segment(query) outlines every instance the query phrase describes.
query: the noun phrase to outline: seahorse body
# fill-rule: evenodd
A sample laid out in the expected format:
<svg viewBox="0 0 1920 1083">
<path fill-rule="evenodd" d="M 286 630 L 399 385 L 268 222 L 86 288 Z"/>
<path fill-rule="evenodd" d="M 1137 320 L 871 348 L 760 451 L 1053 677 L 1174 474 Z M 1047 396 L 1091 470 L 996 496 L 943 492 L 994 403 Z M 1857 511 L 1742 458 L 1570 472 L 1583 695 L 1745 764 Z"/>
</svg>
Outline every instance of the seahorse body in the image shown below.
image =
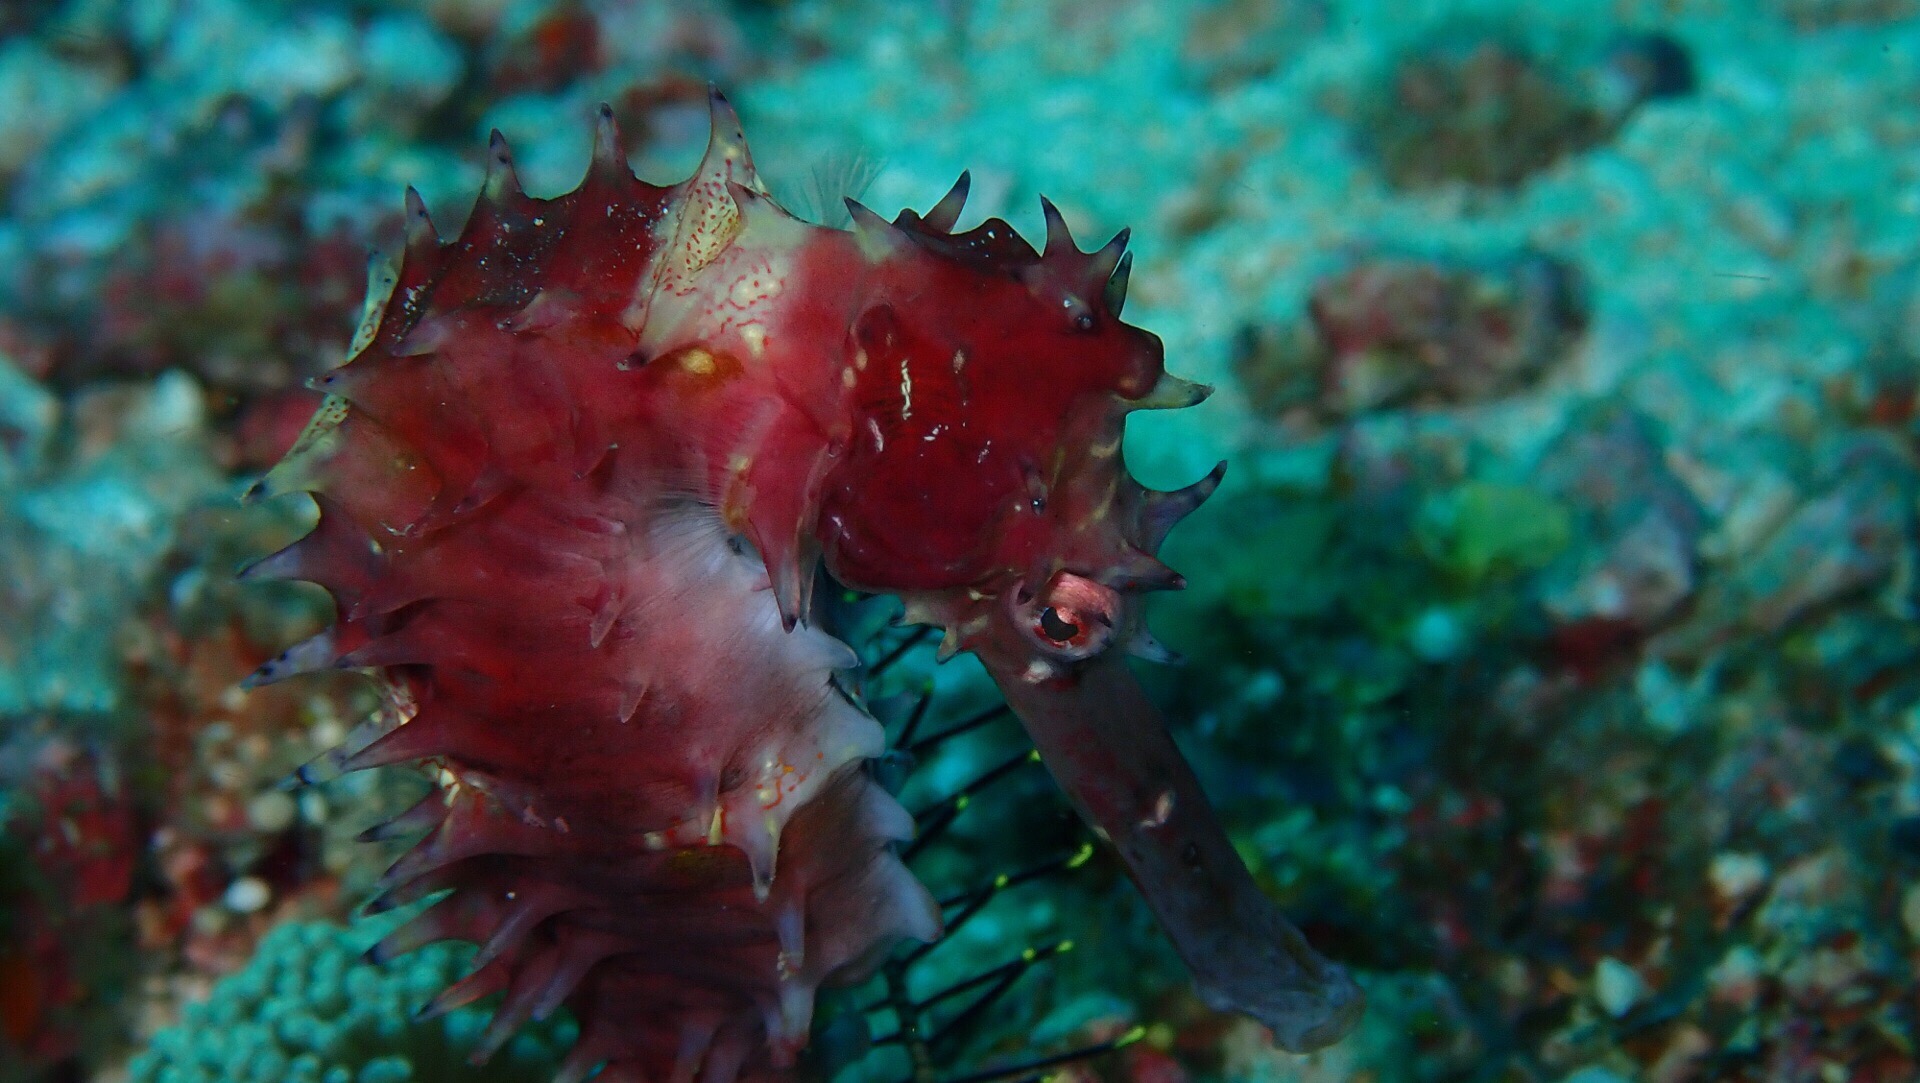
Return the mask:
<svg viewBox="0 0 1920 1083">
<path fill-rule="evenodd" d="M 1126 476 L 1119 450 L 1126 412 L 1197 403 L 1206 390 L 1164 374 L 1158 339 L 1119 320 L 1128 267 L 1123 238 L 1082 254 L 1049 204 L 1046 251 L 1037 253 L 999 219 L 955 235 L 966 178 L 932 211 L 885 222 L 855 203 L 854 231 L 813 227 L 786 214 L 759 183 L 733 110 L 716 92 L 709 150 L 692 178 L 664 189 L 634 179 L 604 106 L 589 174 L 576 191 L 549 201 L 525 196 L 497 133 L 484 192 L 457 240 L 443 245 L 413 192 L 404 262 L 378 280 L 350 362 L 319 381 L 329 400 L 261 492 L 310 491 L 321 512 L 315 531 L 248 573 L 317 582 L 336 600 L 336 626 L 263 667 L 259 682 L 326 668 L 366 670 L 385 683 L 392 706 L 307 774 L 429 759 L 442 767 L 440 790 L 376 834 L 427 833 L 388 873 L 376 909 L 452 891 L 379 947 L 383 955 L 451 936 L 482 944 L 475 971 L 435 1001 L 437 1011 L 505 990 L 482 1055 L 526 1021 L 570 1004 L 584 1029 L 562 1077 L 720 1082 L 781 1074 L 805 1041 L 816 987 L 862 976 L 898 940 L 939 936 L 939 909 L 893 853 L 913 821 L 863 768 L 883 747 L 881 728 L 833 684 L 853 653 L 805 621 L 817 566 L 853 588 L 902 595 L 909 619 L 944 626 L 943 651 L 974 650 L 986 662 L 1083 813 L 1115 844 L 1214 1002 L 1258 1014 L 1290 1048 L 1337 1038 L 1359 1008 L 1350 981 L 1308 949 L 1251 884 L 1165 731 L 1109 645 L 1159 655 L 1130 599 L 1182 581 L 1153 556 L 1167 530 L 1216 486 L 1220 472 L 1179 493 L 1150 493 Z"/>
</svg>

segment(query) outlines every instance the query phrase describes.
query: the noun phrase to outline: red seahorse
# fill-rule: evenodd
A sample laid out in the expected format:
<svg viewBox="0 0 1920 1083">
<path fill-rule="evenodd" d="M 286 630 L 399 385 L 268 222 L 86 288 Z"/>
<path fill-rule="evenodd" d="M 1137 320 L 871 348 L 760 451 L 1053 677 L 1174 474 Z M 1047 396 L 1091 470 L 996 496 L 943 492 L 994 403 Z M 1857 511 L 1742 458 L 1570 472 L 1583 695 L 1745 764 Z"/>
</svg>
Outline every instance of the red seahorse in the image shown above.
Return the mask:
<svg viewBox="0 0 1920 1083">
<path fill-rule="evenodd" d="M 1316 1048 L 1346 1031 L 1361 1003 L 1346 973 L 1320 959 L 1257 889 L 1213 818 L 1203 792 L 1118 655 L 1162 653 L 1139 622 L 1137 594 L 1183 584 L 1154 554 L 1169 529 L 1214 490 L 1220 471 L 1177 493 L 1146 491 L 1125 472 L 1120 448 L 1128 412 L 1197 404 L 1208 390 L 1165 374 L 1159 340 L 1119 319 L 1130 265 L 1124 238 L 1083 254 L 1049 203 L 1045 251 L 1037 252 L 1001 219 L 955 234 L 967 177 L 924 216 L 905 210 L 891 224 L 852 201 L 852 231 L 808 225 L 778 207 L 756 175 L 734 112 L 716 92 L 710 145 L 695 175 L 668 188 L 635 180 L 604 106 L 589 174 L 574 192 L 548 201 L 525 196 L 497 132 L 484 191 L 457 240 L 442 244 L 412 191 L 404 262 L 377 282 L 350 362 L 318 381 L 331 397 L 261 492 L 310 491 L 320 510 L 315 530 L 249 573 L 317 582 L 336 600 L 337 624 L 261 669 L 259 682 L 326 668 L 365 670 L 385 682 L 391 706 L 307 774 L 425 760 L 440 764 L 441 789 L 378 833 L 427 832 L 387 875 L 377 909 L 453 890 L 378 948 L 386 954 L 449 936 L 481 943 L 475 971 L 434 1002 L 441 1009 L 505 991 L 485 1047 L 566 1003 L 583 1026 L 562 1078 L 702 1080 L 778 1077 L 806 1039 L 815 987 L 861 976 L 899 939 L 937 937 L 939 910 L 893 852 L 913 823 L 864 768 L 883 748 L 882 730 L 833 683 L 854 655 L 805 621 L 817 566 L 848 587 L 903 597 L 907 620 L 944 627 L 943 655 L 973 650 L 999 683 L 1078 809 L 1117 850 L 1212 1004 L 1258 1017 L 1287 1049 Z"/>
</svg>

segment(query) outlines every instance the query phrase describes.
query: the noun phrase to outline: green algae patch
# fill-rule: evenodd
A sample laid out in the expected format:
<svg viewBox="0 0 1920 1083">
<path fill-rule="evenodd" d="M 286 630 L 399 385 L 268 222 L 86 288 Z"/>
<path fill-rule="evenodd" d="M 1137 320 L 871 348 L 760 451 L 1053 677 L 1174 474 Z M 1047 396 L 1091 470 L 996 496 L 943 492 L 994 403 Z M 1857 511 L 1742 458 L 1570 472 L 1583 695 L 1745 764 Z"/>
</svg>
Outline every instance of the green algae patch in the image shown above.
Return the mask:
<svg viewBox="0 0 1920 1083">
<path fill-rule="evenodd" d="M 1325 570 L 1339 520 L 1337 508 L 1316 504 L 1258 509 L 1260 514 L 1241 521 L 1238 528 L 1247 532 L 1222 539 L 1219 546 L 1195 546 L 1207 550 L 1193 566 L 1214 568 L 1223 578 L 1221 589 L 1233 610 L 1248 619 L 1305 618 L 1321 614 L 1337 602 L 1342 584 Z"/>
<path fill-rule="evenodd" d="M 1460 487 L 1428 498 L 1420 507 L 1414 526 L 1417 545 L 1432 563 L 1473 583 L 1520 574 L 1541 568 L 1553 560 L 1571 542 L 1572 526 L 1570 511 L 1551 498 L 1522 486 L 1485 482 L 1468 482 Z"/>
</svg>

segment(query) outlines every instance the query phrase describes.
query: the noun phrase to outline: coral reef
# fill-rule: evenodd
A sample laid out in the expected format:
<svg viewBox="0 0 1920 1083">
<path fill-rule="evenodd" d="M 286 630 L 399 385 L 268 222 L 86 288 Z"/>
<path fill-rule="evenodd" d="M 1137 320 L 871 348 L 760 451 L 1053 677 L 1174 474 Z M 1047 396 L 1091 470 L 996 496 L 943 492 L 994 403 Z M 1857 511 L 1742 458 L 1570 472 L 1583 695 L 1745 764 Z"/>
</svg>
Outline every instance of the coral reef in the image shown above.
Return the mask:
<svg viewBox="0 0 1920 1083">
<path fill-rule="evenodd" d="M 134 963 L 124 950 L 129 922 L 125 907 L 132 894 L 140 823 L 120 766 L 108 753 L 79 747 L 68 738 L 39 733 L 15 733 L 0 750 L 0 855 L 7 870 L 0 894 L 6 940 L 0 958 L 0 1072 L 70 1058 L 85 1042 L 99 1039 L 103 1020 L 120 1009 L 119 994 Z"/>
<path fill-rule="evenodd" d="M 484 1011 L 457 1009 L 427 1023 L 413 1021 L 417 1007 L 465 970 L 473 949 L 443 943 L 411 954 L 404 963 L 381 966 L 366 962 L 363 954 L 395 925 L 394 920 L 368 920 L 353 926 L 294 922 L 280 924 L 262 938 L 246 967 L 218 981 L 206 1001 L 188 1006 L 179 1024 L 160 1031 L 128 1066 L 131 1083 L 400 1083 L 461 1078 L 483 1083 L 513 1083 L 549 1079 L 574 1034 L 570 1019 L 521 1034 L 484 1068 L 468 1064 L 487 1024 Z"/>
<path fill-rule="evenodd" d="M 1506 395 L 1539 379 L 1577 344 L 1588 320 L 1581 276 L 1564 262 L 1540 253 L 1524 252 L 1482 267 L 1460 261 L 1383 257 L 1357 259 L 1353 266 L 1316 284 L 1307 303 L 1311 327 L 1246 327 L 1240 334 L 1235 357 L 1235 371 L 1254 408 L 1279 418 L 1297 411 L 1310 418 L 1337 419 L 1388 407 L 1470 402 Z"/>
<path fill-rule="evenodd" d="M 8 440 L 0 452 L 0 547 L 10 555 L 0 579 L 0 601 L 10 618 L 0 633 L 0 714 L 21 715 L 41 711 L 107 714 L 126 702 L 116 633 L 125 628 L 141 598 L 150 593 L 184 510 L 208 497 L 220 481 L 199 437 L 201 392 L 190 377 L 176 373 L 147 386 L 96 388 L 64 405 L 0 359 L 0 381 L 6 382 Z"/>
<path fill-rule="evenodd" d="M 1691 92 L 1696 84 L 1692 61 L 1684 46 L 1665 35 L 1641 34 L 1619 39 L 1592 72 L 1580 77 L 1559 70 L 1520 43 L 1497 34 L 1461 28 L 1441 31 L 1401 55 L 1379 79 L 1381 86 L 1357 120 L 1386 177 L 1399 187 L 1421 187 L 1454 180 L 1482 186 L 1513 187 L 1560 160 L 1604 141 L 1642 102 Z"/>
</svg>

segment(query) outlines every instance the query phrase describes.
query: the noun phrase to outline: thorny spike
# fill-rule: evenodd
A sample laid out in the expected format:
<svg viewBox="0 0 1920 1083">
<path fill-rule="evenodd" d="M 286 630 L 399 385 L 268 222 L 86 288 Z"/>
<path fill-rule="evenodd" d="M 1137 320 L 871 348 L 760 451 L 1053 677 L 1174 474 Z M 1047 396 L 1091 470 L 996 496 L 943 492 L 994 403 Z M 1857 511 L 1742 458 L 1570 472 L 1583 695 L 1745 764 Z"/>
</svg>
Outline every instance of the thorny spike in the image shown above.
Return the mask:
<svg viewBox="0 0 1920 1083">
<path fill-rule="evenodd" d="M 699 1083 L 736 1083 L 750 1057 L 774 1032 L 775 1018 L 771 1004 L 762 1004 L 760 1014 L 767 1029 L 757 1035 L 749 1024 L 743 1024 L 744 1013 L 727 1020 L 718 1027 L 703 1058 L 698 1077 Z M 609 1080 L 606 1083 L 652 1083 L 647 1080 L 628 1077 Z M 772 1052 L 771 1043 L 766 1041 L 768 1052 Z"/>
<path fill-rule="evenodd" d="M 628 605 L 624 589 L 617 586 L 612 589 L 602 588 L 604 596 L 594 602 L 588 632 L 588 644 L 591 649 L 598 650 L 619 620 L 626 615 Z"/>
<path fill-rule="evenodd" d="M 577 1043 L 571 1052 L 566 1056 L 553 1080 L 553 1083 L 584 1083 L 592 1073 L 599 1069 L 605 1060 L 605 1053 L 588 1046 L 583 1041 Z"/>
<path fill-rule="evenodd" d="M 925 599 L 904 599 L 902 612 L 897 616 L 896 623 L 903 626 L 910 625 L 934 625 L 942 623 L 942 617 L 939 609 Z"/>
<path fill-rule="evenodd" d="M 1217 490 L 1225 475 L 1227 463 L 1223 460 L 1201 479 L 1181 489 L 1163 492 L 1149 490 L 1144 493 L 1140 522 L 1144 543 L 1155 552 L 1172 528 L 1201 505 Z"/>
<path fill-rule="evenodd" d="M 616 718 L 619 723 L 624 724 L 630 721 L 649 690 L 649 685 L 635 681 L 626 681 L 621 684 L 616 709 Z"/>
<path fill-rule="evenodd" d="M 1122 314 L 1126 297 L 1133 257 L 1131 251 L 1122 254 L 1111 276 L 1107 279 L 1104 289 L 1104 301 L 1110 315 L 1117 318 Z"/>
<path fill-rule="evenodd" d="M 390 291 L 397 277 L 397 269 L 387 255 L 377 248 L 369 248 L 367 255 L 367 293 L 368 299 Z"/>
<path fill-rule="evenodd" d="M 709 84 L 710 133 L 708 147 L 702 162 L 703 167 L 716 160 L 728 162 L 731 167 L 725 175 L 732 181 L 742 184 L 763 195 L 768 194 L 754 168 L 738 113 L 725 95 L 716 85 Z"/>
<path fill-rule="evenodd" d="M 249 690 L 278 682 L 293 676 L 323 671 L 332 667 L 338 657 L 335 629 L 329 628 L 294 645 L 248 674 L 239 684 L 242 689 Z"/>
<path fill-rule="evenodd" d="M 625 152 L 611 104 L 603 102 L 597 108 L 596 117 L 593 159 L 597 167 L 606 169 L 625 166 Z"/>
<path fill-rule="evenodd" d="M 427 641 L 422 638 L 421 630 L 413 624 L 406 624 L 395 631 L 377 637 L 336 658 L 334 667 L 343 670 L 359 669 L 372 670 L 390 666 L 422 662 L 434 656 Z"/>
<path fill-rule="evenodd" d="M 523 191 L 518 180 L 510 149 L 503 134 L 496 128 L 491 131 L 489 139 L 489 163 L 483 189 L 487 197 L 497 199 L 507 195 L 522 195 Z"/>
<path fill-rule="evenodd" d="M 844 197 L 844 202 L 852 218 L 855 231 L 860 234 L 863 241 L 874 240 L 891 246 L 892 241 L 892 228 L 889 223 L 875 212 L 852 197 Z"/>
<path fill-rule="evenodd" d="M 947 193 L 922 217 L 922 222 L 931 229 L 951 233 L 962 211 L 970 189 L 970 171 L 963 170 Z"/>
<path fill-rule="evenodd" d="M 1126 407 L 1136 410 L 1186 408 L 1199 404 L 1212 394 L 1214 389 L 1209 385 L 1201 384 L 1163 373 L 1154 387 L 1138 399 L 1124 400 Z"/>
<path fill-rule="evenodd" d="M 1057 207 L 1044 194 L 1040 198 L 1046 229 L 1046 240 L 1042 260 L 1052 259 L 1067 253 L 1079 253 L 1065 219 Z"/>
<path fill-rule="evenodd" d="M 707 1019 L 682 1024 L 681 1039 L 672 1071 L 667 1083 L 693 1083 L 695 1073 L 711 1044 L 719 1024 L 717 1019 Z"/>
<path fill-rule="evenodd" d="M 416 1022 L 425 1022 L 477 1001 L 490 994 L 507 987 L 511 973 L 506 964 L 496 961 L 478 969 L 447 988 L 416 1012 L 414 1018 Z"/>
<path fill-rule="evenodd" d="M 358 356 L 372 343 L 377 334 L 387 305 L 398 282 L 399 268 L 382 252 L 374 248 L 368 252 L 367 283 L 360 321 L 345 356 L 350 360 Z"/>
<path fill-rule="evenodd" d="M 370 584 L 379 578 L 384 555 L 378 544 L 368 537 L 336 501 L 320 492 L 312 495 L 321 516 L 313 531 L 284 549 L 246 565 L 236 573 L 241 580 L 302 580 L 317 583 L 329 590 L 343 607 L 354 607 Z"/>
<path fill-rule="evenodd" d="M 410 185 L 406 188 L 405 203 L 406 212 L 407 244 L 409 251 L 438 248 L 440 241 L 437 231 L 432 222 L 423 198 L 414 186 Z"/>
<path fill-rule="evenodd" d="M 524 961 L 509 983 L 506 994 L 475 1047 L 468 1056 L 468 1063 L 475 1067 L 483 1067 L 531 1016 L 541 993 L 553 976 L 559 962 L 556 952 L 548 951 Z"/>
<path fill-rule="evenodd" d="M 959 653 L 961 647 L 959 635 L 954 627 L 949 626 L 943 629 L 943 637 L 936 652 L 936 661 L 942 663 L 947 661 Z"/>
<path fill-rule="evenodd" d="M 737 209 L 744 215 L 750 207 L 762 201 L 764 197 L 752 188 L 738 182 L 730 180 L 726 182 L 726 188 L 734 200 Z"/>
<path fill-rule="evenodd" d="M 460 834 L 460 825 L 455 822 L 457 809 L 430 834 L 417 842 L 389 866 L 374 885 L 376 891 L 385 892 L 403 887 L 412 881 L 447 869 L 484 848 L 484 844 Z M 468 813 L 465 819 L 472 820 L 474 814 Z"/>
<path fill-rule="evenodd" d="M 446 728 L 436 722 L 430 714 L 412 719 L 369 744 L 344 760 L 341 765 L 342 774 L 351 773 L 370 768 L 414 761 L 445 753 L 448 747 Z"/>
<path fill-rule="evenodd" d="M 392 709 L 382 709 L 354 727 L 339 745 L 320 754 L 298 768 L 280 784 L 280 789 L 288 790 L 307 785 L 315 785 L 333 780 L 343 774 L 342 765 L 347 759 L 379 739 L 393 732 L 401 723 Z"/>
<path fill-rule="evenodd" d="M 875 212 L 851 197 L 846 197 L 844 201 L 851 216 L 857 243 L 863 254 L 870 261 L 879 261 L 894 251 L 899 236 L 893 226 Z"/>
<path fill-rule="evenodd" d="M 475 956 L 471 965 L 475 967 L 483 966 L 518 949 L 535 927 L 550 917 L 567 909 L 569 900 L 563 893 L 556 889 L 545 892 L 527 891 L 519 894 Z"/>
<path fill-rule="evenodd" d="M 363 906 L 363 914 L 371 916 L 390 912 L 398 908 L 415 903 L 446 890 L 460 881 L 461 870 L 456 866 L 442 866 L 403 884 L 399 884 L 377 894 Z M 428 799 L 440 804 L 442 795 L 437 792 L 429 795 Z M 472 963 L 471 967 L 479 967 L 480 963 Z"/>
<path fill-rule="evenodd" d="M 544 1021 L 551 1017 L 574 992 L 595 966 L 618 950 L 618 941 L 608 935 L 576 937 L 559 953 L 550 972 L 540 984 L 538 995 L 532 999 L 529 1008 L 531 1019 Z"/>
<path fill-rule="evenodd" d="M 784 630 L 791 633 L 803 621 L 810 606 L 812 585 L 814 577 L 810 569 L 802 569 L 796 560 L 785 560 L 769 570 L 770 581 Z"/>
<path fill-rule="evenodd" d="M 1126 246 L 1130 237 L 1130 228 L 1122 227 L 1109 242 L 1089 257 L 1087 274 L 1090 285 L 1104 285 L 1108 283 L 1126 252 Z"/>
<path fill-rule="evenodd" d="M 1153 635 L 1144 628 L 1140 628 L 1127 639 L 1125 648 L 1132 656 L 1160 664 L 1175 665 L 1185 662 L 1184 656 L 1160 643 Z"/>
<path fill-rule="evenodd" d="M 368 827 L 357 835 L 358 841 L 365 842 L 382 841 L 406 836 L 435 827 L 446 816 L 446 807 L 442 793 L 435 791 L 428 794 L 407 810 L 389 819 Z"/>
<path fill-rule="evenodd" d="M 1182 575 L 1149 553 L 1130 548 L 1118 559 L 1113 562 L 1105 579 L 1108 585 L 1124 591 L 1182 590 L 1187 584 Z"/>
<path fill-rule="evenodd" d="M 401 924 L 365 951 L 363 957 L 369 963 L 381 965 L 431 944 L 448 940 L 465 939 L 470 935 L 470 914 L 464 913 L 458 896 L 450 896 Z"/>
</svg>

